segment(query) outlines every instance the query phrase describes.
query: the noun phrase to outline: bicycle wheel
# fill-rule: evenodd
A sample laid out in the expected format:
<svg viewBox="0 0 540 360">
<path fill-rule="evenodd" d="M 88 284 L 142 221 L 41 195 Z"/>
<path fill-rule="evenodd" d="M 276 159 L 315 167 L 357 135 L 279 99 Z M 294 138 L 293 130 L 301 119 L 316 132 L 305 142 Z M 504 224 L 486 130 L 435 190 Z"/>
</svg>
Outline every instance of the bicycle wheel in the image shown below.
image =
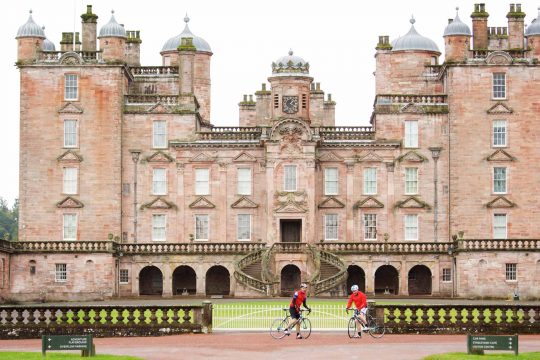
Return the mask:
<svg viewBox="0 0 540 360">
<path fill-rule="evenodd" d="M 348 326 L 348 336 L 351 338 L 353 338 L 357 332 L 357 323 L 354 317 L 352 317 L 349 319 Z"/>
<path fill-rule="evenodd" d="M 303 318 L 302 322 L 300 325 L 300 333 L 304 339 L 306 339 L 310 336 L 311 332 L 311 323 L 309 319 L 307 318 Z"/>
<path fill-rule="evenodd" d="M 288 325 L 288 322 L 284 319 L 278 318 L 273 321 L 273 322 L 270 328 L 270 335 L 275 339 L 279 339 L 283 338 L 286 334 L 284 332 Z"/>
<path fill-rule="evenodd" d="M 381 324 L 378 324 L 378 323 L 375 318 L 374 318 L 369 315 L 367 319 L 368 321 L 368 331 L 370 335 L 374 338 L 380 338 L 384 336 L 385 332 L 384 320 L 381 321 Z"/>
</svg>

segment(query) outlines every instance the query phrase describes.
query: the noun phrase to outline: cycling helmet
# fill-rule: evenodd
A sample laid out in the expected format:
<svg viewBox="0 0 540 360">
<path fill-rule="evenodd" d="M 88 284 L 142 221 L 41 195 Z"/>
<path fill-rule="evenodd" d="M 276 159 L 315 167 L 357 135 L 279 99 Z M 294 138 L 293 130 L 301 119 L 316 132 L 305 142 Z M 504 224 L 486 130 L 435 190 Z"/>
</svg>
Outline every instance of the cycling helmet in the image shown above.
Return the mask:
<svg viewBox="0 0 540 360">
<path fill-rule="evenodd" d="M 307 288 L 308 287 L 306 283 L 303 283 L 299 286 L 302 288 Z"/>
<path fill-rule="evenodd" d="M 355 285 L 351 286 L 351 291 L 358 291 L 359 289 L 358 285 Z"/>
</svg>

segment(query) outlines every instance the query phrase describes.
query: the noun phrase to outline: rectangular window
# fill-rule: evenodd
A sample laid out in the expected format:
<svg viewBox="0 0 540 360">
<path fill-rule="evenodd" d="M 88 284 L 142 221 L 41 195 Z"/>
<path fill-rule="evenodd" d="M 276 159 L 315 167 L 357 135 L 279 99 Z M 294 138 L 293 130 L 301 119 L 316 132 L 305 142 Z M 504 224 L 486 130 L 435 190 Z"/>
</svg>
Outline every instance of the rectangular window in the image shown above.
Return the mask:
<svg viewBox="0 0 540 360">
<path fill-rule="evenodd" d="M 492 82 L 493 87 L 492 88 L 493 94 L 492 94 L 494 99 L 505 99 L 506 97 L 506 74 L 504 73 L 493 73 L 493 84 Z"/>
<path fill-rule="evenodd" d="M 377 193 L 377 173 L 376 168 L 365 168 L 363 172 L 364 178 L 364 194 L 369 195 L 373 195 Z"/>
<path fill-rule="evenodd" d="M 325 215 L 325 240 L 338 240 L 338 215 L 336 214 L 329 214 Z"/>
<path fill-rule="evenodd" d="M 60 264 L 55 264 L 55 282 L 66 282 L 67 280 L 67 264 L 63 263 L 58 263 Z"/>
<path fill-rule="evenodd" d="M 410 215 L 405 215 L 405 240 L 418 240 L 418 215 L 414 214 Z"/>
<path fill-rule="evenodd" d="M 285 165 L 284 168 L 284 191 L 296 191 L 297 189 L 297 169 L 296 165 Z"/>
<path fill-rule="evenodd" d="M 418 121 L 405 121 L 405 147 L 408 148 L 417 148 L 418 146 Z"/>
<path fill-rule="evenodd" d="M 195 240 L 209 240 L 209 216 L 207 215 L 195 215 Z"/>
<path fill-rule="evenodd" d="M 129 273 L 128 269 L 120 269 L 119 276 L 119 280 L 120 284 L 128 284 L 129 282 Z"/>
<path fill-rule="evenodd" d="M 507 263 L 505 264 L 506 266 L 505 273 L 506 281 L 517 281 L 517 264 L 515 263 Z"/>
<path fill-rule="evenodd" d="M 78 98 L 78 76 L 73 74 L 66 74 L 65 77 L 65 95 L 64 99 L 67 100 L 77 100 Z"/>
<path fill-rule="evenodd" d="M 76 240 L 77 236 L 77 215 L 75 214 L 64 214 L 63 217 L 63 240 Z"/>
<path fill-rule="evenodd" d="M 507 169 L 504 167 L 497 167 L 493 168 L 493 189 L 494 193 L 506 193 L 507 191 Z"/>
<path fill-rule="evenodd" d="M 364 214 L 363 218 L 364 232 L 364 240 L 376 240 L 377 236 L 377 215 L 375 214 Z"/>
<path fill-rule="evenodd" d="M 239 214 L 237 220 L 237 238 L 238 240 L 247 241 L 251 240 L 251 215 L 247 214 Z"/>
<path fill-rule="evenodd" d="M 251 195 L 252 185 L 252 178 L 251 169 L 249 168 L 238 168 L 237 177 L 237 191 L 239 195 Z"/>
<path fill-rule="evenodd" d="M 167 194 L 167 170 L 165 169 L 160 168 L 157 168 L 153 169 L 153 176 L 152 191 L 153 195 L 163 195 Z"/>
<path fill-rule="evenodd" d="M 337 195 L 338 193 L 338 169 L 336 168 L 326 168 L 325 171 L 325 195 Z"/>
<path fill-rule="evenodd" d="M 209 187 L 209 169 L 196 169 L 195 172 L 195 194 L 198 195 L 208 195 L 210 194 Z"/>
<path fill-rule="evenodd" d="M 418 168 L 405 168 L 405 194 L 408 195 L 413 195 L 418 193 Z"/>
<path fill-rule="evenodd" d="M 507 127 L 506 120 L 497 120 L 493 121 L 493 146 L 496 147 L 503 147 L 507 146 Z"/>
<path fill-rule="evenodd" d="M 442 281 L 445 282 L 450 282 L 452 281 L 451 274 L 451 269 L 449 268 L 443 268 L 442 271 Z"/>
<path fill-rule="evenodd" d="M 63 193 L 66 194 L 77 194 L 78 186 L 78 168 L 63 168 Z"/>
<path fill-rule="evenodd" d="M 167 148 L 167 136 L 166 121 L 160 121 L 154 121 L 153 124 L 153 148 Z"/>
<path fill-rule="evenodd" d="M 505 214 L 494 214 L 493 221 L 493 238 L 496 239 L 506 239 L 507 237 L 507 215 Z"/>
<path fill-rule="evenodd" d="M 72 119 L 68 120 L 64 120 L 64 147 L 69 148 L 73 148 L 77 147 L 77 120 L 73 120 Z"/>
<path fill-rule="evenodd" d="M 154 214 L 152 217 L 152 240 L 155 241 L 165 241 L 166 239 L 166 215 L 162 214 Z"/>
</svg>

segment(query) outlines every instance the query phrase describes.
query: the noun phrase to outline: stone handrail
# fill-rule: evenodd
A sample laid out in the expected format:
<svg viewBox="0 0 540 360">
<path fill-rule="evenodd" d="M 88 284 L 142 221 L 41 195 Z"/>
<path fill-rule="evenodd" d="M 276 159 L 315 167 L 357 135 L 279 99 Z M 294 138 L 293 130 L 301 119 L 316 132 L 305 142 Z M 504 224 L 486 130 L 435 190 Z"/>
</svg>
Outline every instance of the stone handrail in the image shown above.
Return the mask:
<svg viewBox="0 0 540 360">
<path fill-rule="evenodd" d="M 266 294 L 269 287 L 270 283 L 257 279 L 245 273 L 243 269 L 259 260 L 263 261 L 262 260 L 263 255 L 266 250 L 264 249 L 260 249 L 250 253 L 235 263 L 235 268 L 234 275 L 236 280 L 245 285 L 259 292 Z"/>
<path fill-rule="evenodd" d="M 364 126 L 362 127 L 322 127 L 319 129 L 319 133 L 322 139 L 325 140 L 372 140 L 375 136 L 375 132 L 373 128 L 369 126 Z"/>
<path fill-rule="evenodd" d="M 215 133 L 228 133 L 233 132 L 237 133 L 239 132 L 243 132 L 247 133 L 256 132 L 260 133 L 262 131 L 260 127 L 212 127 L 210 131 L 210 132 Z"/>
<path fill-rule="evenodd" d="M 335 133 L 345 132 L 358 133 L 373 132 L 374 130 L 372 126 L 338 126 L 332 127 L 324 126 L 326 127 L 321 127 L 320 126 L 319 131 L 324 133 L 328 132 Z"/>
<path fill-rule="evenodd" d="M 139 67 L 130 67 L 130 71 L 133 76 L 147 76 L 168 75 L 177 75 L 179 72 L 179 68 L 176 66 L 143 66 Z"/>
<path fill-rule="evenodd" d="M 74 52 L 72 51 L 42 51 L 40 56 L 40 60 L 46 62 L 58 62 L 64 53 Z M 86 62 L 98 62 L 102 60 L 102 51 L 74 51 L 78 55 Z"/>
<path fill-rule="evenodd" d="M 435 253 L 439 254 L 448 252 L 451 242 L 406 242 L 353 242 L 327 242 L 317 244 L 319 249 L 329 251 L 333 253 L 346 254 L 373 253 Z"/>
<path fill-rule="evenodd" d="M 207 242 L 201 243 L 194 243 L 148 243 L 126 244 L 118 244 L 118 251 L 125 255 L 140 254 L 244 254 L 266 248 L 266 243 L 211 243 Z"/>
<path fill-rule="evenodd" d="M 506 51 L 502 50 L 473 50 L 472 52 L 474 60 L 475 59 L 485 59 L 491 53 L 496 51 L 499 52 L 503 51 L 504 52 L 514 59 L 525 59 L 526 57 L 526 50 L 519 49 L 515 49 L 515 50 Z"/>
<path fill-rule="evenodd" d="M 199 140 L 207 141 L 211 141 L 220 140 L 220 141 L 227 140 L 238 140 L 243 141 L 247 140 L 252 141 L 258 141 L 261 136 L 261 130 L 257 128 L 251 128 L 247 131 L 240 131 L 222 132 L 206 131 L 202 131 L 198 132 L 198 136 Z"/>
<path fill-rule="evenodd" d="M 132 336 L 144 336 L 162 334 L 175 334 L 186 332 L 208 333 L 212 331 L 212 303 L 203 301 L 202 305 L 86 305 L 80 306 L 74 305 L 0 306 L 0 339 L 20 338 L 39 338 L 43 335 L 47 334 L 91 334 L 97 337 Z"/>
<path fill-rule="evenodd" d="M 306 252 L 306 247 L 309 245 L 305 243 L 295 242 L 277 242 L 272 245 L 272 251 L 276 252 L 285 253 L 301 253 Z"/>
<path fill-rule="evenodd" d="M 423 104 L 432 105 L 447 104 L 447 95 L 443 94 L 424 95 L 402 94 L 378 94 L 376 97 L 375 104 L 378 105 L 406 104 L 412 103 L 415 104 Z"/>
<path fill-rule="evenodd" d="M 381 305 L 375 306 L 376 319 L 380 322 L 384 321 L 388 333 L 482 333 L 495 334 L 524 333 L 540 333 L 540 305 L 491 305 L 475 304 L 473 305 Z"/>
<path fill-rule="evenodd" d="M 8 240 L 0 239 L 0 251 L 9 252 L 9 253 L 14 252 L 15 248 L 15 244 L 18 242 Z"/>
<path fill-rule="evenodd" d="M 160 103 L 170 105 L 177 105 L 180 103 L 178 95 L 144 95 L 141 94 L 137 95 L 125 95 L 124 97 L 126 105 L 151 104 L 155 104 Z"/>
<path fill-rule="evenodd" d="M 513 251 L 540 250 L 540 239 L 460 239 L 458 242 L 458 251 L 481 251 L 492 250 L 501 251 L 499 250 Z"/>
<path fill-rule="evenodd" d="M 342 283 L 346 280 L 347 276 L 347 267 L 343 261 L 337 256 L 329 252 L 324 250 L 320 250 L 320 260 L 329 263 L 340 270 L 334 275 L 328 278 L 319 280 L 314 284 L 311 285 L 315 294 L 319 294 L 334 288 Z"/>
<path fill-rule="evenodd" d="M 13 243 L 13 248 L 18 252 L 56 252 L 60 253 L 65 252 L 69 253 L 88 252 L 112 253 L 115 249 L 116 243 L 112 241 L 17 241 Z"/>
<path fill-rule="evenodd" d="M 311 276 L 309 283 L 312 284 L 316 283 L 318 281 L 320 274 L 320 261 L 321 257 L 320 252 L 316 247 L 310 245 L 309 244 L 307 248 L 310 253 L 311 253 L 313 261 L 313 268 L 314 270 Z"/>
</svg>

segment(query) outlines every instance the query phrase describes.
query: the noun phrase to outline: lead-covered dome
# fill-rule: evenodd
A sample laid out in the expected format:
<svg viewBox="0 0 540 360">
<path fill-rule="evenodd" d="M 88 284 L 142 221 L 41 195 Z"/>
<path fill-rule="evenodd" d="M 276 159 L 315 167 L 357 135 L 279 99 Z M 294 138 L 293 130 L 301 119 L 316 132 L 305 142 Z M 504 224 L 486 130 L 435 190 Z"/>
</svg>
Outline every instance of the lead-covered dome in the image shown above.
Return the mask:
<svg viewBox="0 0 540 360">
<path fill-rule="evenodd" d="M 41 27 L 35 23 L 32 17 L 32 10 L 30 10 L 29 13 L 29 17 L 27 21 L 24 25 L 20 26 L 17 32 L 16 38 L 29 37 L 45 38 L 44 32 L 43 31 Z"/>
<path fill-rule="evenodd" d="M 192 42 L 196 49 L 196 51 L 207 52 L 211 53 L 212 51 L 209 44 L 202 38 L 193 34 L 188 27 L 188 23 L 191 19 L 186 15 L 184 19 L 185 27 L 182 33 L 169 39 L 162 48 L 162 52 L 171 51 L 176 51 L 181 44 L 181 38 L 193 38 Z"/>
<path fill-rule="evenodd" d="M 429 38 L 419 35 L 414 26 L 415 21 L 414 18 L 411 18 L 410 23 L 411 23 L 411 27 L 408 33 L 404 36 L 400 37 L 392 42 L 392 52 L 398 51 L 413 50 L 418 50 L 436 52 L 440 54 L 440 52 L 435 42 Z"/>
<path fill-rule="evenodd" d="M 456 16 L 454 20 L 449 23 L 445 29 L 443 36 L 444 37 L 449 36 L 460 35 L 471 36 L 471 32 L 470 29 L 466 24 L 461 21 L 457 12 L 460 8 L 456 8 Z"/>
<path fill-rule="evenodd" d="M 538 17 L 531 22 L 531 23 L 527 28 L 525 32 L 525 36 L 529 36 L 540 35 L 540 8 L 538 8 L 539 12 Z"/>
<path fill-rule="evenodd" d="M 272 70 L 273 74 L 282 75 L 288 75 L 309 74 L 309 63 L 302 58 L 294 54 L 292 50 L 289 50 L 288 55 L 281 57 L 272 63 Z"/>
<path fill-rule="evenodd" d="M 111 11 L 111 18 L 108 23 L 103 26 L 100 30 L 98 38 L 105 37 L 119 37 L 126 38 L 126 32 L 124 26 L 119 24 L 116 20 L 114 16 L 114 11 L 115 10 Z"/>
<path fill-rule="evenodd" d="M 44 39 L 42 46 L 42 51 L 56 51 L 54 43 L 47 38 Z M 44 25 L 42 28 L 42 29 L 44 33 L 45 28 Z"/>
</svg>

